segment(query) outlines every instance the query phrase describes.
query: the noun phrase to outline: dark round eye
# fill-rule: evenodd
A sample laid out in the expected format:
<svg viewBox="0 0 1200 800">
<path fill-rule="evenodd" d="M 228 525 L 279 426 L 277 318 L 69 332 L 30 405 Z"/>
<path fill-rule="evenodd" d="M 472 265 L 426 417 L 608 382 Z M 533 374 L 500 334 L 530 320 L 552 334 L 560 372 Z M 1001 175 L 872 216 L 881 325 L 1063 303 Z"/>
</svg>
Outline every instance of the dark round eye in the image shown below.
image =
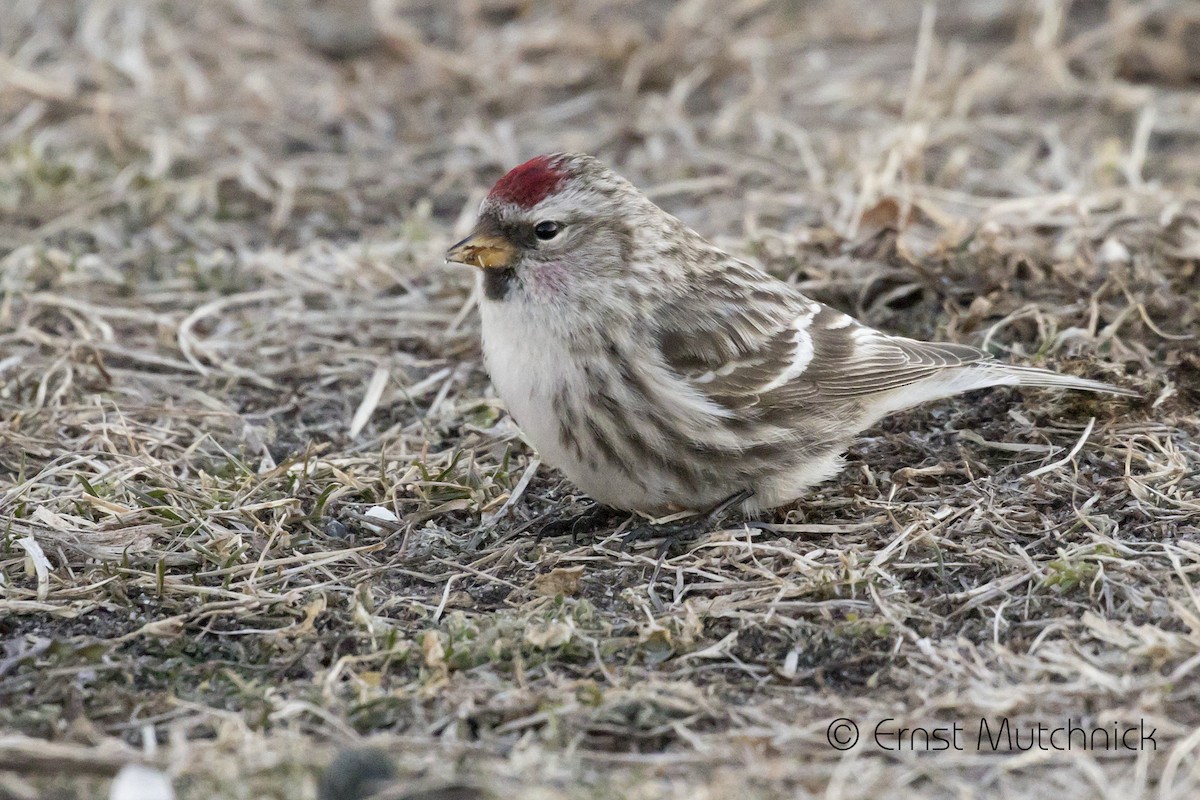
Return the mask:
<svg viewBox="0 0 1200 800">
<path fill-rule="evenodd" d="M 537 237 L 542 240 L 549 240 L 554 238 L 561 230 L 559 223 L 551 221 L 541 221 L 534 228 L 534 232 Z"/>
</svg>

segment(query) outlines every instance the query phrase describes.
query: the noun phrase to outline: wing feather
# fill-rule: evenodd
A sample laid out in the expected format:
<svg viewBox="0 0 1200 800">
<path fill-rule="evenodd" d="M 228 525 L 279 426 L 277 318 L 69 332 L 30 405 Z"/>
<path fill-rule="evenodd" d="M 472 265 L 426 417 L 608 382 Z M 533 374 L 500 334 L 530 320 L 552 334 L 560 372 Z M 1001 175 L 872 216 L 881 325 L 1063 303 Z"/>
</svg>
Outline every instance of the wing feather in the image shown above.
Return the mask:
<svg viewBox="0 0 1200 800">
<path fill-rule="evenodd" d="M 941 371 L 989 360 L 990 355 L 976 348 L 959 344 L 923 342 L 885 334 L 861 324 L 841 312 L 808 299 L 780 283 L 765 282 L 763 274 L 740 262 L 731 262 L 718 279 L 699 282 L 659 306 L 656 339 L 664 362 L 700 393 L 730 410 L 759 406 L 816 412 L 821 406 L 870 398 L 927 380 Z M 698 315 L 696 309 L 707 309 L 708 314 Z"/>
</svg>

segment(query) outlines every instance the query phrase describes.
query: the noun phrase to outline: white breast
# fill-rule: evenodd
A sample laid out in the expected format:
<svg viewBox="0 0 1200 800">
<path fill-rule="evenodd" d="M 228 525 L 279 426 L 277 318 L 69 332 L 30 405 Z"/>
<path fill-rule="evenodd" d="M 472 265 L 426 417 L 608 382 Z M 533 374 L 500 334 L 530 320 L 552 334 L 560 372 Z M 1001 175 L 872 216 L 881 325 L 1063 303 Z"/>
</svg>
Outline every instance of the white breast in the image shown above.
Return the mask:
<svg viewBox="0 0 1200 800">
<path fill-rule="evenodd" d="M 482 300 L 481 315 L 484 361 L 492 381 L 524 435 L 546 463 L 563 471 L 570 480 L 593 499 L 601 503 L 621 508 L 654 506 L 653 490 L 634 483 L 599 459 L 594 468 L 587 463 L 595 448 L 586 429 L 572 431 L 584 450 L 584 459 L 564 444 L 559 410 L 555 405 L 565 396 L 578 400 L 587 396 L 587 388 L 581 365 L 569 349 L 569 321 L 549 315 L 543 306 L 524 303 L 518 295 L 499 301 Z"/>
<path fill-rule="evenodd" d="M 495 302 L 483 301 L 481 311 L 484 361 L 493 383 L 526 437 L 547 461 L 561 463 L 563 455 L 554 408 L 554 396 L 557 389 L 570 379 L 570 364 L 564 340 L 543 330 L 539 332 L 527 316 L 513 312 L 517 302 L 505 301 Z"/>
</svg>

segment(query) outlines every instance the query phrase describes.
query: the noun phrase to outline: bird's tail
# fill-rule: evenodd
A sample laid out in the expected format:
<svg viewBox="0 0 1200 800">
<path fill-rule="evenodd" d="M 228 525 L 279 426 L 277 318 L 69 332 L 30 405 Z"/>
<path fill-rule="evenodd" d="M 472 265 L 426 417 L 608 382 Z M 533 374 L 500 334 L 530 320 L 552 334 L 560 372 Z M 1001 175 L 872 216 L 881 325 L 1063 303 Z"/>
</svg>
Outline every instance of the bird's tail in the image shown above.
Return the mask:
<svg viewBox="0 0 1200 800">
<path fill-rule="evenodd" d="M 1044 388 L 1071 389 L 1134 397 L 1140 395 L 1136 391 L 1104 382 L 1060 373 L 1036 367 L 989 362 L 982 362 L 963 369 L 969 376 L 977 379 L 980 383 L 969 388 L 984 388 L 992 386 L 1018 386 Z"/>
<path fill-rule="evenodd" d="M 863 423 L 869 425 L 888 414 L 934 400 L 940 399 L 979 389 L 1001 386 L 1017 386 L 1058 389 L 1073 389 L 1133 397 L 1140 396 L 1138 392 L 1100 381 L 1059 373 L 1049 370 L 988 360 L 945 369 L 928 378 L 897 389 L 881 393 L 876 401 L 868 406 Z"/>
</svg>

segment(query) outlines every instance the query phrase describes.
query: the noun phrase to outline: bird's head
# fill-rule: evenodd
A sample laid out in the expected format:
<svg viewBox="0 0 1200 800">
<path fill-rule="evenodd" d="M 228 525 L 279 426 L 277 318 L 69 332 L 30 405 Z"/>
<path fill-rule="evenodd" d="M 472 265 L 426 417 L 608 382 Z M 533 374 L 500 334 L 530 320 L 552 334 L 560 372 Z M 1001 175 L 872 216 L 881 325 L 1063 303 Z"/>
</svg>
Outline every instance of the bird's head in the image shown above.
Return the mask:
<svg viewBox="0 0 1200 800">
<path fill-rule="evenodd" d="M 573 294 L 596 278 L 615 278 L 627 267 L 632 243 L 631 216 L 654 208 L 633 186 L 588 155 L 555 154 L 536 157 L 512 169 L 497 182 L 482 203 L 476 228 L 447 252 L 446 260 L 481 268 L 486 297 L 501 300 L 517 287 L 544 294 Z"/>
</svg>

